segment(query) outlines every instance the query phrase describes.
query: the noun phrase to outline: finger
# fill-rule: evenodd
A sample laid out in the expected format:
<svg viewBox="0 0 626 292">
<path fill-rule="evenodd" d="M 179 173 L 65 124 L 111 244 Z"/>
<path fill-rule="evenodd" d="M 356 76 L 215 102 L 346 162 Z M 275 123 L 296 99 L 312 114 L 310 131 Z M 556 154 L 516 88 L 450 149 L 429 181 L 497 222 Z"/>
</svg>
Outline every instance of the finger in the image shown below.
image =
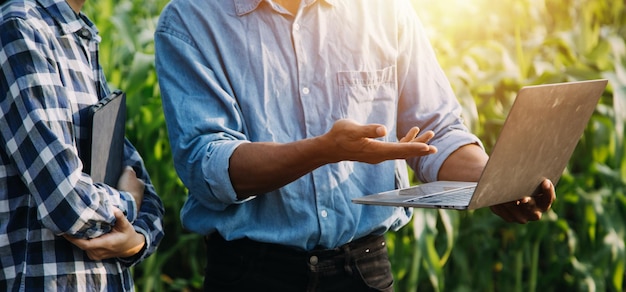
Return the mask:
<svg viewBox="0 0 626 292">
<path fill-rule="evenodd" d="M 420 130 L 418 127 L 412 127 L 405 136 L 401 139 L 400 138 L 400 142 L 409 142 L 416 138 L 416 137 Z"/>
<path fill-rule="evenodd" d="M 434 136 L 435 135 L 433 131 L 429 130 L 429 131 L 424 132 L 420 135 L 415 138 L 414 141 L 417 142 L 421 142 L 426 143 L 430 141 Z"/>
<path fill-rule="evenodd" d="M 89 259 L 96 261 L 102 260 L 107 258 L 105 254 L 97 250 L 91 251 L 93 250 L 87 250 L 85 251 Z"/>
<path fill-rule="evenodd" d="M 535 199 L 537 206 L 540 210 L 544 212 L 550 209 L 552 204 L 556 198 L 556 195 L 553 183 L 548 179 L 545 179 L 542 183 L 542 187 L 543 191 L 541 195 L 536 196 Z"/>
<path fill-rule="evenodd" d="M 399 143 L 386 142 L 373 140 L 371 143 L 373 145 L 377 145 L 378 151 L 383 152 L 389 155 L 394 157 L 394 159 L 405 159 L 410 157 L 421 156 L 435 153 L 437 152 L 437 148 L 428 144 L 419 142 Z"/>
<path fill-rule="evenodd" d="M 72 237 L 68 235 L 63 235 L 66 239 L 79 248 L 84 251 L 91 260 L 100 260 L 104 258 L 102 252 L 98 247 L 93 245 L 99 240 L 97 238 L 92 240 L 83 239 L 77 238 Z"/>
<path fill-rule="evenodd" d="M 423 146 L 424 144 L 423 150 L 420 151 L 419 155 L 422 156 L 426 155 L 433 154 L 437 153 L 438 149 L 434 146 L 430 145 L 424 143 Z"/>
<path fill-rule="evenodd" d="M 387 135 L 387 130 L 385 126 L 377 124 L 363 125 L 354 124 L 357 128 L 354 132 L 359 136 L 356 138 L 378 138 L 383 137 Z"/>
<path fill-rule="evenodd" d="M 77 238 L 69 236 L 64 236 L 66 239 L 76 246 L 82 250 L 86 252 L 93 252 L 98 249 L 98 244 L 101 240 L 99 238 L 87 239 Z"/>
<path fill-rule="evenodd" d="M 82 249 L 83 249 L 87 246 L 88 242 L 88 240 L 73 237 L 71 236 L 66 234 L 62 236 L 73 244 Z"/>
<path fill-rule="evenodd" d="M 502 205 L 498 205 L 490 207 L 491 211 L 495 214 L 502 218 L 505 221 L 510 223 L 515 221 L 514 217 L 510 212 L 508 208 L 503 204 Z"/>
<path fill-rule="evenodd" d="M 521 224 L 525 224 L 531 221 L 535 221 L 540 219 L 543 213 L 538 209 L 534 200 L 530 197 L 526 197 L 519 200 L 506 203 L 491 207 L 492 212 L 499 216 L 503 219 L 508 222 L 515 222 Z"/>
<path fill-rule="evenodd" d="M 434 132 L 429 130 L 423 133 L 414 139 L 413 140 L 412 142 L 416 142 L 423 143 L 428 146 L 428 149 L 425 154 L 432 154 L 437 153 L 438 149 L 434 146 L 427 144 L 434 136 Z"/>
<path fill-rule="evenodd" d="M 536 221 L 542 218 L 542 210 L 537 206 L 537 202 L 534 198 L 530 197 L 526 197 L 525 199 L 524 197 L 523 203 L 519 205 L 519 214 L 527 221 Z"/>
<path fill-rule="evenodd" d="M 378 126 L 376 129 L 376 138 L 381 137 L 383 137 L 387 135 L 387 132 L 386 127 L 382 126 Z"/>
<path fill-rule="evenodd" d="M 378 138 L 387 135 L 387 131 L 385 126 L 380 124 L 373 124 L 363 125 L 353 120 L 349 119 L 341 119 L 334 124 L 333 129 L 342 132 L 347 133 L 353 138 L 358 138 L 356 139 L 365 138 Z"/>
<path fill-rule="evenodd" d="M 117 208 L 114 208 L 114 215 L 116 219 L 116 221 L 114 227 L 115 228 L 119 230 L 123 230 L 127 228 L 132 228 L 132 226 L 129 221 L 121 210 Z"/>
<path fill-rule="evenodd" d="M 530 221 L 536 221 L 542 218 L 542 211 L 538 207 L 534 198 L 530 197 L 526 197 L 514 202 L 515 207 L 511 207 L 511 214 L 515 217 L 515 221 L 522 224 L 528 223 Z"/>
<path fill-rule="evenodd" d="M 511 221 L 508 222 L 515 222 L 521 224 L 525 224 L 529 221 L 527 217 L 528 216 L 523 213 L 526 213 L 523 208 L 521 204 L 519 205 L 515 204 L 517 205 L 510 205 L 505 208 L 508 210 L 509 217 Z"/>
</svg>

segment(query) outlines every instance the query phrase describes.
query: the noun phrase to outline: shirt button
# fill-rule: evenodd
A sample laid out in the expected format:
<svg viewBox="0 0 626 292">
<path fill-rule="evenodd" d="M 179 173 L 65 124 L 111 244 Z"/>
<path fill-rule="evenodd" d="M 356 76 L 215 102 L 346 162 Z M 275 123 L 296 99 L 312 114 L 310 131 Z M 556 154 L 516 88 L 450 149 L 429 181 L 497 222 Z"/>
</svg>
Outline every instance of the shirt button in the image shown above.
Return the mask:
<svg viewBox="0 0 626 292">
<path fill-rule="evenodd" d="M 318 257 L 316 256 L 311 256 L 309 260 L 309 263 L 313 265 L 316 265 L 318 262 Z"/>
<path fill-rule="evenodd" d="M 294 23 L 294 30 L 298 31 L 300 29 L 300 25 L 296 23 L 295 25 Z"/>
<path fill-rule="evenodd" d="M 326 218 L 328 216 L 328 212 L 326 210 L 322 210 L 321 212 L 321 216 L 324 218 Z"/>
<path fill-rule="evenodd" d="M 83 27 L 78 32 L 81 38 L 86 39 L 90 39 L 91 37 L 91 33 L 88 29 Z"/>
<path fill-rule="evenodd" d="M 303 89 L 302 87 L 302 93 L 306 95 L 310 93 L 310 91 L 308 87 L 304 87 Z"/>
</svg>

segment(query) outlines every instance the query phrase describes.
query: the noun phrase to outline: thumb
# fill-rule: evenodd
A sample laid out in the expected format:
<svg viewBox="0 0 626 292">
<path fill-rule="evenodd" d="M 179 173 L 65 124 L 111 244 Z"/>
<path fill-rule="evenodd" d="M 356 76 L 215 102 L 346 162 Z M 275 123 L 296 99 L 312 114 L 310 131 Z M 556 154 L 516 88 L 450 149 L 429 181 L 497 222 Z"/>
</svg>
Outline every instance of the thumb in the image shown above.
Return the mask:
<svg viewBox="0 0 626 292">
<path fill-rule="evenodd" d="M 369 124 L 371 125 L 366 125 L 362 126 L 362 137 L 371 138 L 376 138 L 383 137 L 387 135 L 387 130 L 385 126 L 377 124 Z"/>
<path fill-rule="evenodd" d="M 113 212 L 116 219 L 116 224 L 115 222 L 114 228 L 118 229 L 122 229 L 132 227 L 132 226 L 129 221 L 124 214 L 119 208 L 114 208 Z"/>
<path fill-rule="evenodd" d="M 349 133 L 348 134 L 352 139 L 371 138 L 377 138 L 385 136 L 387 134 L 387 130 L 385 126 L 380 124 L 373 124 L 363 125 L 353 120 L 348 119 L 344 119 L 336 122 L 333 128 L 337 128 L 341 132 Z"/>
<path fill-rule="evenodd" d="M 542 183 L 542 192 L 544 192 L 540 195 L 535 197 L 535 202 L 536 200 L 538 207 L 544 212 L 551 208 L 550 207 L 555 199 L 554 186 L 552 182 L 548 179 L 545 179 Z"/>
<path fill-rule="evenodd" d="M 376 133 L 378 136 L 376 137 L 383 137 L 387 135 L 387 130 L 385 126 L 380 125 L 376 127 Z"/>
</svg>

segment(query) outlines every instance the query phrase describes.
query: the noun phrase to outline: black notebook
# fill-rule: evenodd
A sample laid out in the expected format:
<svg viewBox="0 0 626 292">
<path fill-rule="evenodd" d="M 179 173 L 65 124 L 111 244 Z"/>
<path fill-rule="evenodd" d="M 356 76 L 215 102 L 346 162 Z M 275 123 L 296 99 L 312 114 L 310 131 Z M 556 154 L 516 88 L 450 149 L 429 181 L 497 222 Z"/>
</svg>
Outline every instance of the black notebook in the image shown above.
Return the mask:
<svg viewBox="0 0 626 292">
<path fill-rule="evenodd" d="M 124 92 L 117 90 L 90 107 L 89 112 L 91 127 L 88 145 L 83 149 L 87 150 L 82 159 L 84 166 L 85 172 L 89 174 L 94 182 L 102 182 L 115 188 L 123 169 L 123 160 L 125 133 L 126 109 L 126 99 Z"/>
</svg>

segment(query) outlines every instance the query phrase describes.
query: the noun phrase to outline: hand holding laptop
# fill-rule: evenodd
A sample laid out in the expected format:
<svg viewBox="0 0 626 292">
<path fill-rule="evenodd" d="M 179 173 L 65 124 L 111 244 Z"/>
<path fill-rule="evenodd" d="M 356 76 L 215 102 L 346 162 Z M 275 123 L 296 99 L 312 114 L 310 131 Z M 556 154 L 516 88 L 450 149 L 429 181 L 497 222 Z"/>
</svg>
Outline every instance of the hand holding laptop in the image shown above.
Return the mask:
<svg viewBox="0 0 626 292">
<path fill-rule="evenodd" d="M 549 210 L 556 196 L 553 184 L 549 179 L 545 179 L 542 183 L 542 191 L 539 195 L 531 196 L 531 194 L 521 199 L 496 205 L 490 207 L 493 213 L 499 216 L 507 222 L 515 222 L 524 224 L 530 221 L 534 221 L 538 220 L 542 217 L 542 213 Z M 448 157 L 440 169 L 439 176 L 440 180 L 453 181 L 478 181 L 489 159 L 486 153 L 477 145 L 470 144 L 460 148 Z"/>
<path fill-rule="evenodd" d="M 560 178 L 607 84 L 608 79 L 591 80 L 529 86 L 522 88 L 518 94 L 489 157 L 477 145 L 468 145 L 460 148 L 447 158 L 439 172 L 438 181 L 425 183 L 407 188 L 382 192 L 352 199 L 356 203 L 377 205 L 468 210 L 489 207 L 495 213 L 507 221 L 523 223 L 539 219 L 543 213 L 549 209 L 555 198 L 554 186 Z"/>
<path fill-rule="evenodd" d="M 490 207 L 491 211 L 508 222 L 515 222 L 523 224 L 529 221 L 535 221 L 541 219 L 543 213 L 549 210 L 556 197 L 555 189 L 552 183 L 549 179 L 545 179 L 541 184 L 543 192 L 541 194 L 529 197 L 525 197 L 519 200 L 493 206 Z"/>
</svg>

